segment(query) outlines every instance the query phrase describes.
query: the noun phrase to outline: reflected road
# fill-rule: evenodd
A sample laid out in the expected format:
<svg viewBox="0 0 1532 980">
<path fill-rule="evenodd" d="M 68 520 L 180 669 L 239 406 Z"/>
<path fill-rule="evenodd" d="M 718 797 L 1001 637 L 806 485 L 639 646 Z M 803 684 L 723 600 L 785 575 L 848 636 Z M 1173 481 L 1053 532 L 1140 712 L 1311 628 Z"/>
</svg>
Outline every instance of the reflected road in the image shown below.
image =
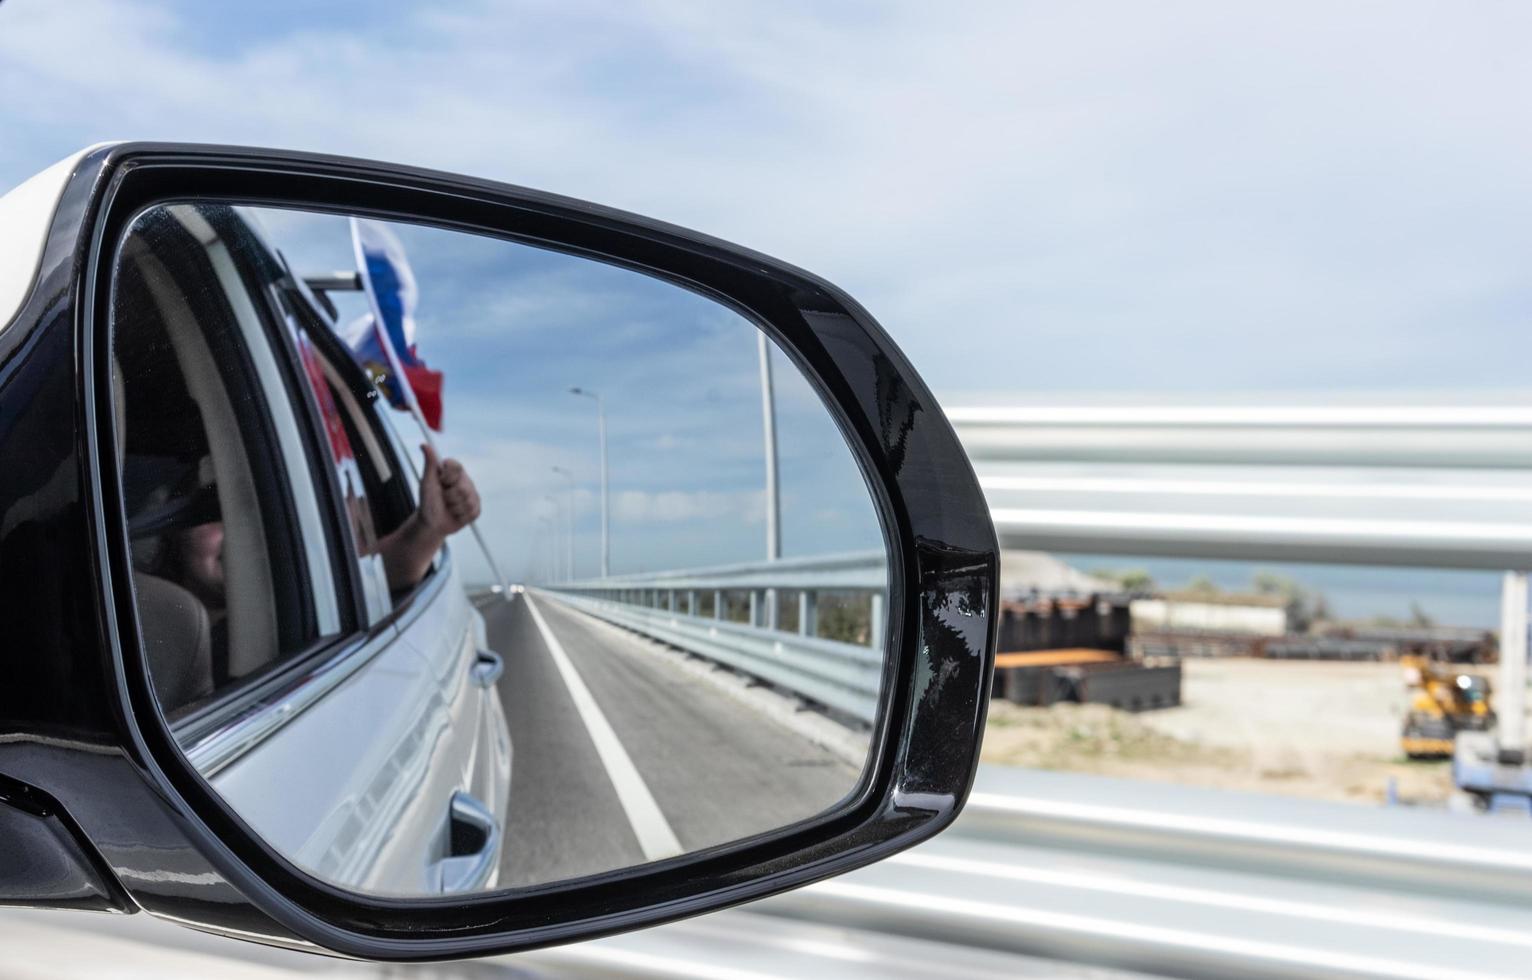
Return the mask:
<svg viewBox="0 0 1532 980">
<path fill-rule="evenodd" d="M 827 809 L 850 791 L 860 771 L 803 733 L 727 692 L 716 680 L 686 666 L 683 655 L 539 596 L 535 607 L 611 731 L 683 851 L 692 851 L 783 826 Z M 645 860 L 631 813 L 616 789 L 625 779 L 592 739 L 589 704 L 584 714 L 523 595 L 508 602 L 480 599 L 490 647 L 504 656 L 505 670 L 499 684 L 513 746 L 513 769 L 500 883 L 502 887 L 540 883 L 640 864 Z"/>
</svg>

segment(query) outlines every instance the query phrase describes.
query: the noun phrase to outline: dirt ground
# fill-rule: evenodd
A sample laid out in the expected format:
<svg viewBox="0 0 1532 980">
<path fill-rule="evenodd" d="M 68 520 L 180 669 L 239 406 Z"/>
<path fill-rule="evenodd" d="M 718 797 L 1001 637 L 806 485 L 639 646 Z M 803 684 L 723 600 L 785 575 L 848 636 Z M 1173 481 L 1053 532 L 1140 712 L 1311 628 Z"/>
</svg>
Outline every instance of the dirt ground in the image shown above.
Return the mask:
<svg viewBox="0 0 1532 980">
<path fill-rule="evenodd" d="M 1335 663 L 1246 659 L 1184 660 L 1182 706 L 1132 715 L 1100 705 L 1065 704 L 1033 709 L 999 701 L 991 705 L 982 756 L 986 762 L 1151 779 L 1191 785 L 1260 791 L 1346 801 L 1382 802 L 1392 779 L 1400 802 L 1434 804 L 1446 802 L 1453 789 L 1448 761 L 1408 761 L 1399 748 L 1399 734 L 1407 699 L 1400 666 L 1390 663 Z"/>
</svg>

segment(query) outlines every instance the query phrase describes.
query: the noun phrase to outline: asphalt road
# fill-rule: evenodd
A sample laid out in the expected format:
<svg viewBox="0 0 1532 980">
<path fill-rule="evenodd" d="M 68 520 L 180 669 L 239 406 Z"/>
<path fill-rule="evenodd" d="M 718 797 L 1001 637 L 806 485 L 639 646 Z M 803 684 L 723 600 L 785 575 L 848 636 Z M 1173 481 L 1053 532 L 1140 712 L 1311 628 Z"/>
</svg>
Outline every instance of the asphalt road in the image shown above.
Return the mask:
<svg viewBox="0 0 1532 980">
<path fill-rule="evenodd" d="M 851 790 L 859 771 L 792 728 L 722 692 L 715 683 L 679 666 L 676 656 L 651 643 L 542 597 L 532 601 L 564 654 L 563 671 L 523 595 L 510 602 L 483 605 L 489 643 L 506 661 L 500 689 L 513 745 L 513 769 L 500 886 L 511 887 L 565 879 L 645 862 L 643 807 L 634 807 L 634 796 L 651 798 L 659 813 L 651 814 L 684 853 L 790 824 L 826 809 Z M 601 745 L 602 722 L 590 718 L 595 713 L 616 738 Z M 573 689 L 584 685 L 588 698 Z"/>
</svg>

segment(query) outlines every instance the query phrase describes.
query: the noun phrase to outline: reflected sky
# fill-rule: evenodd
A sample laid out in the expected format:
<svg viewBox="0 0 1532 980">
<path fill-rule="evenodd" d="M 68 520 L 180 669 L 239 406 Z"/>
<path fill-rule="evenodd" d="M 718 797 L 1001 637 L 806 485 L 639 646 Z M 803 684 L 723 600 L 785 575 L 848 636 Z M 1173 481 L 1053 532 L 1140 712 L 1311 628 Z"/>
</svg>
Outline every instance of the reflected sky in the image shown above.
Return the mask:
<svg viewBox="0 0 1532 980">
<path fill-rule="evenodd" d="M 418 281 L 417 348 L 426 363 L 445 375 L 443 448 L 464 460 L 485 498 L 483 528 L 508 575 L 517 580 L 553 577 L 565 566 L 569 484 L 553 467 L 573 475 L 576 574 L 593 577 L 599 571 L 599 461 L 595 404 L 568 392 L 572 385 L 600 392 L 606 404 L 611 495 L 611 570 L 613 574 L 756 560 L 765 558 L 764 446 L 756 327 L 722 305 L 673 285 L 616 267 L 519 244 L 425 227 L 393 224 L 409 254 Z M 796 368 L 772 345 L 784 556 L 880 549 L 883 540 L 864 482 L 830 416 Z M 297 269 L 309 273 L 353 268 L 348 223 L 334 216 L 264 209 L 256 212 L 270 239 Z M 470 581 L 487 577 L 484 559 L 465 543 L 455 549 Z M 343 323 L 366 309 L 359 295 L 336 294 Z M 401 412 L 395 420 L 406 439 L 416 439 L 413 423 Z"/>
</svg>

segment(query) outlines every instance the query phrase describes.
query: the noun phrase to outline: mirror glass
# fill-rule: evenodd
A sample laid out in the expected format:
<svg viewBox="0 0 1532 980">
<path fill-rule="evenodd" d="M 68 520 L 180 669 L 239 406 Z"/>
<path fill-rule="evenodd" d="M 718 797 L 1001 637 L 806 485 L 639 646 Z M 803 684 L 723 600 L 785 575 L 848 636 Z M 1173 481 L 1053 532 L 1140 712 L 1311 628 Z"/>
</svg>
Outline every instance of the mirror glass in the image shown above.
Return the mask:
<svg viewBox="0 0 1532 980">
<path fill-rule="evenodd" d="M 159 205 L 139 215 L 118 245 L 112 290 L 112 405 L 140 637 L 163 713 L 188 758 L 236 813 L 279 853 L 324 881 L 370 894 L 425 895 L 536 885 L 634 866 L 774 831 L 824 812 L 853 791 L 864 765 L 883 672 L 888 554 L 867 484 L 832 416 L 789 356 L 743 315 L 687 288 L 610 264 L 499 238 L 350 216 L 200 203 Z"/>
</svg>

